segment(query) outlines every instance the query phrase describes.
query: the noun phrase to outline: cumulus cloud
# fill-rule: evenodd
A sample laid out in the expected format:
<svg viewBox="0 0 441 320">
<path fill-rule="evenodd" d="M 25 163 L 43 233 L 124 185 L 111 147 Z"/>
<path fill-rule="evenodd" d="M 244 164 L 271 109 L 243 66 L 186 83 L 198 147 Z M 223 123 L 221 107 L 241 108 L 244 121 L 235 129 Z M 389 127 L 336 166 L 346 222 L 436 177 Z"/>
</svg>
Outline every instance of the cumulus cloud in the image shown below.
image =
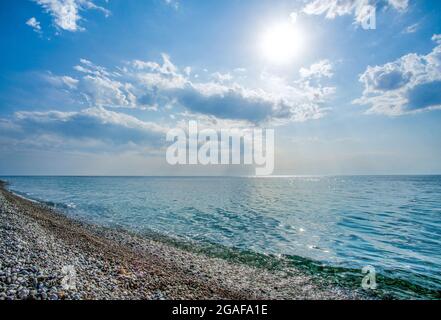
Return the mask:
<svg viewBox="0 0 441 320">
<path fill-rule="evenodd" d="M 94 107 L 72 112 L 58 111 L 37 112 L 33 111 L 24 111 L 15 113 L 12 119 L 0 119 L 0 132 L 4 141 L 8 139 L 19 145 L 35 145 L 36 142 L 41 143 L 59 141 L 70 142 L 64 147 L 73 146 L 81 150 L 81 143 L 86 142 L 86 146 L 106 146 L 111 150 L 115 148 L 138 146 L 139 147 L 157 147 L 163 144 L 167 128 L 151 122 L 146 122 L 129 115 L 108 110 L 101 107 Z"/>
<path fill-rule="evenodd" d="M 388 63 L 382 66 L 373 66 L 375 67 L 368 66 L 367 70 L 360 77 L 360 81 L 364 83 L 365 87 L 365 93 L 375 92 L 375 93 L 398 89 L 404 86 L 410 82 L 412 74 L 408 69 L 407 71 L 407 66 L 401 63 L 401 61 L 397 61 L 392 63 Z"/>
<path fill-rule="evenodd" d="M 408 7 L 408 0 L 312 0 L 307 3 L 302 10 L 305 14 L 312 15 L 324 15 L 328 19 L 334 19 L 339 16 L 352 15 L 354 16 L 354 22 L 357 24 L 361 24 L 367 20 L 369 11 L 365 9 L 372 6 L 376 7 L 379 5 L 391 7 L 399 11 L 405 11 Z"/>
<path fill-rule="evenodd" d="M 362 97 L 354 101 L 356 103 L 371 106 L 367 113 L 375 113 L 391 115 L 399 115 L 437 109 L 441 108 L 441 68 L 441 39 L 440 35 L 435 35 L 431 38 L 437 45 L 428 55 L 421 55 L 414 53 L 407 54 L 393 62 L 388 63 L 381 66 L 368 67 L 364 73 L 360 75 L 359 79 L 364 85 L 364 91 Z"/>
<path fill-rule="evenodd" d="M 74 68 L 78 74 L 74 76 L 51 76 L 48 81 L 52 84 L 62 86 L 86 105 L 113 108 L 133 108 L 154 110 L 174 106 L 183 108 L 192 113 L 214 116 L 220 119 L 226 119 L 246 121 L 254 123 L 273 122 L 302 121 L 319 118 L 324 114 L 323 106 L 327 97 L 333 93 L 333 88 L 323 87 L 320 83 L 323 77 L 328 78 L 332 77 L 332 67 L 329 61 L 323 60 L 299 72 L 304 75 L 300 80 L 289 83 L 282 79 L 266 75 L 263 80 L 267 87 L 249 87 L 238 83 L 236 78 L 230 73 L 213 73 L 210 79 L 205 81 L 197 81 L 190 79 L 190 73 L 188 67 L 181 70 L 173 63 L 168 55 L 162 54 L 162 63 L 151 61 L 132 60 L 114 70 L 109 70 L 84 59 Z"/>
<path fill-rule="evenodd" d="M 55 26 L 63 30 L 74 32 L 84 30 L 84 28 L 79 25 L 79 22 L 82 18 L 79 11 L 92 10 L 90 9 L 101 11 L 106 17 L 110 15 L 110 11 L 105 8 L 101 6 L 96 5 L 92 0 L 33 0 L 45 9 L 53 18 Z"/>
<path fill-rule="evenodd" d="M 30 26 L 35 32 L 40 33 L 42 29 L 40 23 L 35 17 L 31 17 L 28 21 L 27 19 L 26 25 Z"/>
<path fill-rule="evenodd" d="M 333 75 L 333 67 L 330 61 L 326 59 L 325 59 L 313 64 L 308 68 L 301 68 L 299 72 L 302 78 L 312 78 L 317 77 L 319 78 L 324 77 L 331 78 Z"/>
<path fill-rule="evenodd" d="M 248 90 L 240 86 L 229 86 L 210 84 L 194 84 L 188 83 L 184 88 L 174 91 L 172 96 L 176 97 L 178 102 L 193 112 L 210 115 L 223 119 L 229 119 L 244 120 L 257 123 L 259 122 L 280 119 L 289 119 L 292 115 L 289 105 L 282 100 L 277 101 L 266 93 L 252 90 Z"/>
</svg>

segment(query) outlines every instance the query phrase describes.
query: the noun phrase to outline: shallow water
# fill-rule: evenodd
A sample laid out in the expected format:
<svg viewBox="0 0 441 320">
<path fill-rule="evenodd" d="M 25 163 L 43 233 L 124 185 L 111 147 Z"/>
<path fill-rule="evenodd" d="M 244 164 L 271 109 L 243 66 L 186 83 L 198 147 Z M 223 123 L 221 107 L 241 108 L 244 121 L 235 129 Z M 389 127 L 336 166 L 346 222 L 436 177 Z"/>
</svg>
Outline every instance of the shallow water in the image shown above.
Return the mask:
<svg viewBox="0 0 441 320">
<path fill-rule="evenodd" d="M 344 176 L 338 177 L 279 177 L 275 178 L 187 177 L 3 177 L 10 184 L 9 188 L 29 198 L 46 202 L 61 209 L 72 217 L 108 226 L 116 226 L 139 232 L 156 232 L 160 234 L 207 243 L 213 243 L 266 254 L 297 256 L 314 260 L 333 267 L 361 270 L 362 266 L 373 265 L 378 273 L 394 279 L 403 279 L 411 288 L 413 284 L 439 293 L 441 289 L 441 176 Z"/>
</svg>

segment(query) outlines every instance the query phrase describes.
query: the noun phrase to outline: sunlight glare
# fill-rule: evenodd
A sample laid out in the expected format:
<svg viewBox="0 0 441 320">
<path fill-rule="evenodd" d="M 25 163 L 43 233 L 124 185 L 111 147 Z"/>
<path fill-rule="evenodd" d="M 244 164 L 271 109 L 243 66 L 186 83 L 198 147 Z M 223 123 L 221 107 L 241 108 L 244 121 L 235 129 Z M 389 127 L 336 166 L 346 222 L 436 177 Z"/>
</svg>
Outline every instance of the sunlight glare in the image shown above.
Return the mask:
<svg viewBox="0 0 441 320">
<path fill-rule="evenodd" d="M 299 54 L 303 47 L 303 38 L 301 32 L 295 25 L 288 23 L 275 25 L 267 29 L 264 33 L 260 44 L 261 46 L 261 51 L 264 57 L 270 62 L 276 64 L 285 64 L 290 62 Z"/>
</svg>

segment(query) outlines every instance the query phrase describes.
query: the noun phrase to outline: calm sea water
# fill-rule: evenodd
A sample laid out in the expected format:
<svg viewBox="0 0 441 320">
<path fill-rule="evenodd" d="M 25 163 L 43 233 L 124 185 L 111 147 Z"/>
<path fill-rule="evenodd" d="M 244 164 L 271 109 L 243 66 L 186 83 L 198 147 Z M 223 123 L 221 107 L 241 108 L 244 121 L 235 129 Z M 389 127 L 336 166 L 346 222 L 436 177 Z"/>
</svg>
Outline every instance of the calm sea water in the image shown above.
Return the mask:
<svg viewBox="0 0 441 320">
<path fill-rule="evenodd" d="M 336 268 L 360 270 L 363 266 L 370 265 L 375 267 L 378 273 L 406 284 L 404 291 L 431 290 L 435 295 L 441 293 L 441 176 L 346 176 L 340 177 L 220 178 L 124 177 L 4 177 L 10 184 L 10 189 L 35 200 L 44 201 L 61 209 L 69 216 L 112 227 L 120 227 L 139 232 L 154 232 L 178 238 L 218 244 L 275 256 L 297 256 L 310 259 Z"/>
</svg>

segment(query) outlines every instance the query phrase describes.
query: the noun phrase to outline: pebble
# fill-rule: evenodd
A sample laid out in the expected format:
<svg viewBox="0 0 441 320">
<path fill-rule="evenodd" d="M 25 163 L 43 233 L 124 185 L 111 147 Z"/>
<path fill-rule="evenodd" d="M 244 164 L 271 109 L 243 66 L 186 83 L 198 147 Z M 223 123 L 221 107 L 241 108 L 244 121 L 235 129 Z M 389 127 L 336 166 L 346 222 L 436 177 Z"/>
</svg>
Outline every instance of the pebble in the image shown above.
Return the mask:
<svg viewBox="0 0 441 320">
<path fill-rule="evenodd" d="M 49 295 L 49 299 L 52 300 L 58 300 L 58 295 L 53 293 Z"/>
<path fill-rule="evenodd" d="M 18 294 L 18 298 L 22 300 L 26 299 L 27 297 L 28 299 L 29 294 L 29 290 L 25 289 L 23 289 L 19 291 Z"/>
</svg>

